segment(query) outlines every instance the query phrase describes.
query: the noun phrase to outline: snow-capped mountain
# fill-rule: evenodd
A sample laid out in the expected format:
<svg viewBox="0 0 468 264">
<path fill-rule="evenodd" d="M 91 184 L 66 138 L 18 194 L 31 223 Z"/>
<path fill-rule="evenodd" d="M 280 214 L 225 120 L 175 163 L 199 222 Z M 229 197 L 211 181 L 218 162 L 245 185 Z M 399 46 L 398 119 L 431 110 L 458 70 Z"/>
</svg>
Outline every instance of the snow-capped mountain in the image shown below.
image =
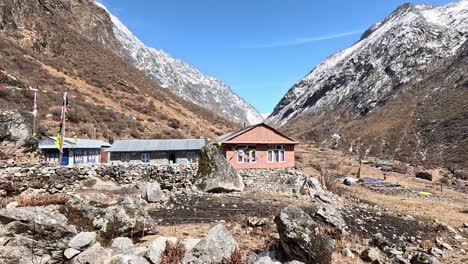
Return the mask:
<svg viewBox="0 0 468 264">
<path fill-rule="evenodd" d="M 295 84 L 286 94 L 275 108 L 267 122 L 280 126 L 305 113 L 309 116 L 317 115 L 336 110 L 345 104 L 354 117 L 364 116 L 378 107 L 383 105 L 397 95 L 400 87 L 412 80 L 416 72 L 422 71 L 430 64 L 442 58 L 454 55 L 467 38 L 468 34 L 468 0 L 463 0 L 443 6 L 417 5 L 406 4 L 401 6 L 382 21 L 374 25 L 365 32 L 359 41 L 350 48 L 337 52 L 315 67 L 306 77 Z"/>
<path fill-rule="evenodd" d="M 138 69 L 143 72 L 151 79 L 163 87 L 168 89 L 173 93 L 184 99 L 206 108 L 213 112 L 226 117 L 236 122 L 246 122 L 252 124 L 260 123 L 264 119 L 256 109 L 233 92 L 230 87 L 214 77 L 206 76 L 194 67 L 182 61 L 171 56 L 163 51 L 148 47 L 133 34 L 117 17 L 113 15 L 100 3 L 95 3 L 108 12 L 114 25 L 113 31 L 117 39 L 121 44 L 124 50 L 125 55 L 129 57 L 131 63 Z"/>
</svg>

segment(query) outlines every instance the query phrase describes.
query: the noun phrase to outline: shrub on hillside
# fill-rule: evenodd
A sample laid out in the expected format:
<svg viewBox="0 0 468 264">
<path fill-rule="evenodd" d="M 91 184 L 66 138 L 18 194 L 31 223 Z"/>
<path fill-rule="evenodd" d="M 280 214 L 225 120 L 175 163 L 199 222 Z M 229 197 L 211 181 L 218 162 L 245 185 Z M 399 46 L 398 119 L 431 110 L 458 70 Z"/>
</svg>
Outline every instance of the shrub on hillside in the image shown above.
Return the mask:
<svg viewBox="0 0 468 264">
<path fill-rule="evenodd" d="M 432 181 L 432 174 L 428 172 L 420 171 L 421 172 L 416 172 L 415 176 L 418 178 L 423 179 L 430 181 Z"/>
<path fill-rule="evenodd" d="M 179 120 L 178 120 L 174 118 L 170 118 L 167 123 L 168 126 L 172 128 L 176 129 L 180 128 L 181 125 Z"/>
</svg>

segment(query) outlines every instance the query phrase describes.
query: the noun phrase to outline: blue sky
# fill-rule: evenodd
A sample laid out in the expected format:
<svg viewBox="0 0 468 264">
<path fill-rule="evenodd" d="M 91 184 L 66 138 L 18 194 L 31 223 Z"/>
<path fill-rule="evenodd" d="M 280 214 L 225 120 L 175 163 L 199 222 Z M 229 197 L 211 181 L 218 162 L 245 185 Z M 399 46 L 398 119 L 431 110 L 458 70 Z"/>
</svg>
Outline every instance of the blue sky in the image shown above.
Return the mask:
<svg viewBox="0 0 468 264">
<path fill-rule="evenodd" d="M 314 66 L 333 53 L 352 45 L 366 29 L 389 14 L 406 0 L 328 0 L 324 1 L 300 0 L 167 0 L 99 0 L 115 15 L 138 37 L 148 46 L 164 50 L 173 56 L 192 64 L 205 74 L 216 77 L 231 86 L 232 90 L 249 102 L 262 113 L 270 112 L 290 87 L 312 70 Z M 441 5 L 452 1 L 432 0 L 420 1 L 411 1 L 417 4 L 423 3 Z"/>
</svg>

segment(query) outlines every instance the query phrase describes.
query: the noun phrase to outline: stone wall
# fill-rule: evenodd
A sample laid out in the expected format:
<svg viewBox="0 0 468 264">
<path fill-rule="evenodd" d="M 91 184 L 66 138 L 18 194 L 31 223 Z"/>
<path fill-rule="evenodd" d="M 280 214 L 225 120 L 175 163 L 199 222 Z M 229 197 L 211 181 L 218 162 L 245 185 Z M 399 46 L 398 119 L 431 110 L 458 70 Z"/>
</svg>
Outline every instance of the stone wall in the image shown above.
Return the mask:
<svg viewBox="0 0 468 264">
<path fill-rule="evenodd" d="M 12 184 L 16 192 L 21 192 L 27 189 L 43 189 L 51 193 L 65 192 L 74 190 L 76 186 L 93 177 L 98 177 L 104 180 L 110 180 L 120 184 L 137 184 L 150 181 L 156 181 L 160 183 L 161 187 L 166 189 L 190 187 L 196 174 L 198 165 L 194 163 L 193 164 L 179 165 L 127 164 L 92 164 L 69 167 L 63 167 L 44 165 L 36 165 L 4 166 L 0 167 L 0 187 Z"/>
<path fill-rule="evenodd" d="M 246 190 L 255 190 L 271 192 L 289 193 L 298 191 L 302 185 L 306 177 L 302 172 L 294 169 L 289 168 L 287 169 L 243 169 L 238 171 L 241 176 L 243 177 L 244 183 L 246 186 Z"/>
<path fill-rule="evenodd" d="M 90 180 L 94 177 L 112 181 L 120 185 L 131 184 L 139 184 L 151 181 L 157 181 L 163 189 L 182 188 L 191 188 L 195 180 L 198 168 L 198 163 L 165 165 L 157 164 L 140 164 L 122 163 L 120 164 L 93 164 L 79 165 L 72 167 L 62 167 L 43 164 L 9 166 L 5 165 L 0 166 L 0 192 L 5 189 L 3 184 L 12 184 L 15 191 L 19 193 L 29 189 L 43 189 L 50 193 L 55 193 L 66 192 L 75 190 L 78 185 L 83 185 L 84 181 Z M 242 177 L 247 190 L 254 190 L 272 192 L 290 193 L 299 190 L 304 181 L 305 177 L 301 171 L 290 169 L 244 169 L 237 171 Z"/>
</svg>

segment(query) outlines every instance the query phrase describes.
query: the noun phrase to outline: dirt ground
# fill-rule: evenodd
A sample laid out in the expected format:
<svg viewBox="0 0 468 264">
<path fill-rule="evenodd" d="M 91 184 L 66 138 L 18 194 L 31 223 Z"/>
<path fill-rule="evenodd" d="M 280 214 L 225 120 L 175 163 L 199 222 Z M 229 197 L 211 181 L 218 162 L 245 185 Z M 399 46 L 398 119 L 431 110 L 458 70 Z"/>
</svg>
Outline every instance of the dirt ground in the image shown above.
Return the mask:
<svg viewBox="0 0 468 264">
<path fill-rule="evenodd" d="M 355 184 L 348 186 L 339 183 L 335 191 L 345 200 L 344 218 L 355 241 L 366 246 L 375 234 L 380 233 L 391 243 L 400 244 L 411 239 L 419 241 L 433 241 L 437 238 L 442 238 L 457 249 L 447 252 L 443 258 L 439 259 L 441 263 L 468 263 L 467 229 L 462 227 L 464 223 L 468 223 L 468 193 L 444 186 L 441 193 L 439 183 L 415 178 L 412 170 L 406 174 L 387 172 L 386 182 L 403 185 L 399 190 L 376 191 L 364 184 Z M 235 194 L 211 194 L 178 196 L 172 206 L 154 209 L 150 211 L 151 216 L 160 222 L 160 231 L 158 235 L 146 237 L 141 241 L 144 245 L 159 236 L 172 236 L 180 238 L 202 238 L 210 228 L 219 223 L 224 223 L 233 235 L 244 253 L 259 252 L 269 248 L 273 240 L 272 235 L 275 231 L 273 221 L 275 215 L 283 208 L 289 205 L 295 205 L 307 210 L 314 206 L 314 202 L 309 198 L 297 195 L 249 191 Z M 357 174 L 358 163 L 356 158 L 334 150 L 323 150 L 303 145 L 299 151 L 301 156 L 300 168 L 309 175 L 318 176 L 317 163 L 325 170 L 330 164 L 343 176 L 352 176 Z M 382 179 L 384 172 L 372 166 L 362 165 L 361 176 Z M 254 216 L 268 219 L 270 224 L 260 228 L 248 228 L 247 219 Z M 462 238 L 456 239 L 446 230 L 438 228 L 435 221 L 449 224 L 461 232 Z M 334 263 L 363 263 L 359 258 L 346 258 L 338 252 L 334 256 Z M 420 191 L 431 192 L 430 196 L 419 195 Z M 341 247 L 353 242 L 349 238 Z M 439 179 L 438 172 L 434 172 L 435 180 Z"/>
</svg>

